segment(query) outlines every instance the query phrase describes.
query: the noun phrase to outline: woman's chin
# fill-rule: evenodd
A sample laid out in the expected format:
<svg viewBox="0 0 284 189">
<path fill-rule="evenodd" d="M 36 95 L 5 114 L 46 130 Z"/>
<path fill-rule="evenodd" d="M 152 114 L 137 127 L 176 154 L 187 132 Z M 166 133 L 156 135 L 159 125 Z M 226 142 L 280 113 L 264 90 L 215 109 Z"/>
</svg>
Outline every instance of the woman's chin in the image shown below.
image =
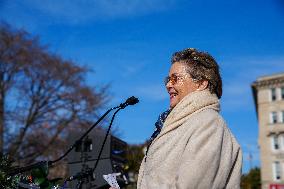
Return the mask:
<svg viewBox="0 0 284 189">
<path fill-rule="evenodd" d="M 174 98 L 170 99 L 170 108 L 173 108 L 177 105 L 178 101 L 175 96 Z"/>
</svg>

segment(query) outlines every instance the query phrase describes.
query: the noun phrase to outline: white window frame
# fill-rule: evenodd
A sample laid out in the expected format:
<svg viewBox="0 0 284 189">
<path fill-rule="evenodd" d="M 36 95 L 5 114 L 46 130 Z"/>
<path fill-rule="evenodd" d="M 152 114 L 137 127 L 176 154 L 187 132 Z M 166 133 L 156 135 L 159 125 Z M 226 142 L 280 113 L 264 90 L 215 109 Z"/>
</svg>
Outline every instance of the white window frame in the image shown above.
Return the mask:
<svg viewBox="0 0 284 189">
<path fill-rule="evenodd" d="M 279 142 L 282 141 L 278 139 L 280 139 L 279 135 L 271 135 L 271 148 L 273 151 L 277 151 L 281 149 L 280 147 L 282 146 L 282 144 L 281 146 Z"/>
<path fill-rule="evenodd" d="M 279 161 L 275 161 L 275 163 L 274 161 L 272 165 L 273 173 L 273 180 L 276 181 L 280 181 L 282 176 L 282 172 L 281 163 Z M 279 175 L 276 175 L 278 174 L 277 171 L 277 167 L 279 168 L 278 172 L 279 170 Z M 279 176 L 279 179 L 278 177 Z"/>
<path fill-rule="evenodd" d="M 270 88 L 270 101 L 272 102 L 277 100 L 277 92 L 276 88 Z M 273 99 L 273 95 L 274 97 L 273 92 L 274 90 L 275 98 L 276 99 Z"/>
<path fill-rule="evenodd" d="M 284 100 L 284 87 L 283 85 L 280 89 L 280 99 L 283 100 Z"/>
<path fill-rule="evenodd" d="M 283 109 L 280 113 L 279 111 L 279 121 L 280 123 L 284 123 L 284 111 Z"/>
<path fill-rule="evenodd" d="M 275 124 L 278 123 L 278 116 L 276 111 L 272 111 L 274 112 L 270 112 L 270 122 L 271 124 Z M 274 114 L 276 116 L 276 120 L 274 123 Z"/>
<path fill-rule="evenodd" d="M 280 139 L 280 147 L 282 148 L 280 148 L 283 152 L 284 150 L 284 134 L 280 134 L 282 135 L 279 135 Z"/>
</svg>

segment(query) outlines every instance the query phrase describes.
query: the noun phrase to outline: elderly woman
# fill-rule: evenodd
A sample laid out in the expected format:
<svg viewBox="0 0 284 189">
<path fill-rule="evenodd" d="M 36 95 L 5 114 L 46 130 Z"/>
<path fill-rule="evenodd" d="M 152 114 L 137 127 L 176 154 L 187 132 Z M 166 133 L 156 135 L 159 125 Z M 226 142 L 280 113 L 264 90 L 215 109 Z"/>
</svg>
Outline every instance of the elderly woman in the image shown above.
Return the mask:
<svg viewBox="0 0 284 189">
<path fill-rule="evenodd" d="M 240 184 L 242 161 L 242 154 L 240 146 L 228 128 L 225 122 L 219 113 L 220 109 L 219 99 L 222 97 L 222 81 L 220 76 L 218 64 L 208 53 L 200 52 L 192 48 L 190 48 L 174 54 L 172 58 L 172 65 L 169 72 L 169 76 L 165 80 L 165 84 L 170 97 L 170 112 L 167 117 L 163 114 L 160 118 L 166 120 L 159 120 L 163 125 L 160 133 L 153 135 L 151 143 L 145 156 L 140 168 L 137 189 L 207 189 L 240 188 Z"/>
<path fill-rule="evenodd" d="M 142 162 L 139 173 L 137 187 L 139 189 L 226 189 L 240 188 L 240 184 L 242 161 L 242 153 L 239 145 L 219 113 L 220 107 L 219 100 L 222 95 L 222 81 L 220 76 L 218 64 L 209 54 L 190 48 L 174 54 L 172 58 L 172 65 L 169 72 L 169 76 L 165 80 L 165 84 L 170 97 L 170 109 L 162 114 L 156 124 L 156 130 L 152 136 L 145 156 Z"/>
</svg>

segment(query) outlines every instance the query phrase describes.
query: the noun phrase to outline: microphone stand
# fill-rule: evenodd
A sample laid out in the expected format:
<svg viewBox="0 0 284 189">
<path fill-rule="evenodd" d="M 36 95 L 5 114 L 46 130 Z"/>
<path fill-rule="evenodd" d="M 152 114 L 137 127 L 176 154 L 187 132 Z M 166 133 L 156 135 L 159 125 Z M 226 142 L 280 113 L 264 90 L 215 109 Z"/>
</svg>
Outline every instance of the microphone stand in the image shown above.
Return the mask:
<svg viewBox="0 0 284 189">
<path fill-rule="evenodd" d="M 104 115 L 100 117 L 98 121 L 91 126 L 79 139 L 75 141 L 75 142 L 62 156 L 57 159 L 53 161 L 51 161 L 51 165 L 52 164 L 59 161 L 68 155 L 77 145 L 81 143 L 84 138 L 90 133 L 90 131 L 96 127 L 100 121 L 113 110 L 119 108 L 119 106 L 111 108 L 110 109 L 106 111 Z"/>
<path fill-rule="evenodd" d="M 119 110 L 120 112 L 120 110 L 124 108 L 118 108 L 120 109 L 116 110 L 112 117 L 110 124 L 109 124 L 107 132 L 104 138 L 103 144 L 102 145 L 100 151 L 96 160 L 96 162 L 93 168 L 93 173 L 97 167 L 99 161 L 103 150 L 105 144 L 107 139 L 107 135 L 108 136 L 111 129 L 112 124 L 115 117 Z"/>
<path fill-rule="evenodd" d="M 111 108 L 105 112 L 105 114 L 98 119 L 82 136 L 77 140 L 75 142 L 62 156 L 55 160 L 51 161 L 41 161 L 34 164 L 29 165 L 24 167 L 18 168 L 16 168 L 8 172 L 9 177 L 10 176 L 13 176 L 18 174 L 32 170 L 32 169 L 40 167 L 44 165 L 49 166 L 50 166 L 55 163 L 61 160 L 69 154 L 82 140 L 86 137 L 89 132 L 97 126 L 99 122 L 105 118 L 111 111 L 120 107 L 121 106 L 119 106 Z"/>
<path fill-rule="evenodd" d="M 49 166 L 49 162 L 47 161 L 41 161 L 39 162 L 38 162 L 34 164 L 29 165 L 24 167 L 16 168 L 9 171 L 8 170 L 8 174 L 9 176 L 13 176 L 21 173 L 29 171 L 35 168 L 37 168 L 43 166 L 47 166 L 47 167 Z"/>
<path fill-rule="evenodd" d="M 96 162 L 93 168 L 94 169 L 88 169 L 82 173 L 82 172 L 78 173 L 75 175 L 70 177 L 66 180 L 64 181 L 71 181 L 77 179 L 78 179 L 78 183 L 76 187 L 81 188 L 83 183 L 83 179 L 90 176 L 90 174 L 94 174 L 94 172 L 97 166 L 103 150 L 106 140 L 111 128 L 115 115 L 122 109 L 123 109 L 129 105 L 133 105 L 139 102 L 139 101 L 136 97 L 132 96 L 125 101 L 127 102 L 122 103 L 118 106 L 111 108 L 104 113 L 81 137 L 77 140 L 74 143 L 62 156 L 52 161 L 41 161 L 31 165 L 25 167 L 19 168 L 14 169 L 8 172 L 8 176 L 13 176 L 24 172 L 29 171 L 35 168 L 38 168 L 44 165 L 48 167 L 57 162 L 61 160 L 69 154 L 77 145 L 81 143 L 84 138 L 89 134 L 91 130 L 95 128 L 98 124 L 100 122 L 113 110 L 118 109 L 113 115 L 109 126 L 106 134 L 101 148 Z"/>
<path fill-rule="evenodd" d="M 104 147 L 111 128 L 112 124 L 117 113 L 122 109 L 123 109 L 129 105 L 133 105 L 139 102 L 139 101 L 136 97 L 132 96 L 133 97 L 128 98 L 125 103 L 121 103 L 119 106 L 112 108 L 105 113 L 106 114 L 102 116 L 102 118 L 106 116 L 109 112 L 115 109 L 117 109 L 113 115 L 106 134 L 104 138 L 104 140 L 94 166 L 92 169 L 83 170 L 80 172 L 72 176 L 65 180 L 65 182 L 67 181 L 71 181 L 77 179 L 78 181 L 76 187 L 77 189 L 81 189 L 84 182 L 84 179 L 87 178 L 91 177 L 93 180 L 95 177 L 95 169 L 96 169 L 98 164 Z M 81 141 L 94 127 L 97 123 L 96 123 L 77 141 L 81 142 Z M 72 146 L 66 153 L 69 153 L 74 147 Z M 62 159 L 63 158 L 58 158 L 58 160 Z M 74 145 L 76 146 L 76 142 Z M 101 120 L 100 118 L 99 122 Z"/>
<path fill-rule="evenodd" d="M 85 178 L 89 178 L 90 177 L 94 179 L 95 175 L 95 169 L 96 169 L 103 151 L 106 141 L 111 129 L 112 124 L 116 115 L 120 110 L 125 108 L 127 106 L 119 106 L 118 108 L 113 115 L 106 134 L 105 136 L 101 147 L 97 159 L 96 157 L 96 162 L 93 168 L 91 169 L 84 170 L 84 169 L 80 172 L 76 174 L 75 175 L 68 178 L 67 181 L 71 181 L 77 179 L 78 181 L 76 187 L 77 189 L 81 189 L 84 182 Z"/>
</svg>

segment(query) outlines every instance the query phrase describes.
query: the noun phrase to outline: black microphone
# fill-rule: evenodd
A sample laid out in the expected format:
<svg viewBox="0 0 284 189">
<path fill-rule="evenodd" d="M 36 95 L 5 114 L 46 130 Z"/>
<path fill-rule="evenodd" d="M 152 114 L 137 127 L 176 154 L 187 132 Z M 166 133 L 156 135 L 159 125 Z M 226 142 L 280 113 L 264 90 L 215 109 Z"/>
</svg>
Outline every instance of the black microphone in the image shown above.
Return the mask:
<svg viewBox="0 0 284 189">
<path fill-rule="evenodd" d="M 127 106 L 129 105 L 133 105 L 139 102 L 138 98 L 137 98 L 133 96 L 129 97 L 124 103 L 120 104 L 120 106 L 118 106 L 122 109 L 123 109 Z"/>
<path fill-rule="evenodd" d="M 129 105 L 133 105 L 139 102 L 138 98 L 137 98 L 133 96 L 132 96 L 128 98 L 125 103 L 127 103 Z"/>
</svg>

